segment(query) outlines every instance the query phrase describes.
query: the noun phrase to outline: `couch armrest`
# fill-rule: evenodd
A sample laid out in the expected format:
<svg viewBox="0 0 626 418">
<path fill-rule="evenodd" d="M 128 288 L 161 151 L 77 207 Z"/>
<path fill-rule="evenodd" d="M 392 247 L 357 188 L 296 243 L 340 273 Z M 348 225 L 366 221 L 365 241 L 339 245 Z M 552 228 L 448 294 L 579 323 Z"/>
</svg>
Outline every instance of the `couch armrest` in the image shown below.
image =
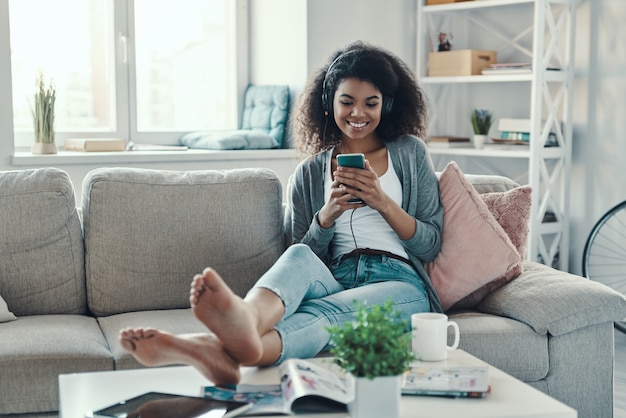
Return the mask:
<svg viewBox="0 0 626 418">
<path fill-rule="evenodd" d="M 526 261 L 524 265 L 524 272 L 516 279 L 490 294 L 476 308 L 483 312 L 511 318 L 524 322 L 541 334 L 561 335 L 586 326 L 626 319 L 626 299 L 623 295 L 604 285 L 579 276 L 557 270 L 542 264 Z"/>
</svg>

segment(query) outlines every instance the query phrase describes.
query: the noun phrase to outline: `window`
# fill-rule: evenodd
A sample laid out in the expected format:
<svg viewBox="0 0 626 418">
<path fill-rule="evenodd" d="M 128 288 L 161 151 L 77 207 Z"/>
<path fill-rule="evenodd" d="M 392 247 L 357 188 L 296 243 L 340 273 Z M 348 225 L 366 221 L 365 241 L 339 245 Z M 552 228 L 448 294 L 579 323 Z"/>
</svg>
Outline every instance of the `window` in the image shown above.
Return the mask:
<svg viewBox="0 0 626 418">
<path fill-rule="evenodd" d="M 238 86 L 246 85 L 248 80 L 239 80 L 237 75 L 246 74 L 236 67 L 246 65 L 246 48 L 241 48 L 247 25 L 247 8 L 244 0 L 24 0 L 9 0 L 10 41 L 15 142 L 16 147 L 30 146 L 33 139 L 31 108 L 35 81 L 40 72 L 57 86 L 55 129 L 58 143 L 70 136 L 119 137 L 145 143 L 175 144 L 181 135 L 188 131 L 237 128 L 238 119 Z"/>
</svg>

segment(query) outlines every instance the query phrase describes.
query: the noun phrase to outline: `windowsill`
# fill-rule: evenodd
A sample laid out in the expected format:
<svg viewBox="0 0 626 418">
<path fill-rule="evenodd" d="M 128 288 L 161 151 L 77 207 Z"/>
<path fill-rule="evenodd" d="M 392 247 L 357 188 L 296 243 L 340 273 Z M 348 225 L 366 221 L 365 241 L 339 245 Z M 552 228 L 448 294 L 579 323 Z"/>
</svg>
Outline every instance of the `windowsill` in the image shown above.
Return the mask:
<svg viewBox="0 0 626 418">
<path fill-rule="evenodd" d="M 183 151 L 131 151 L 109 152 L 88 152 L 60 151 L 56 154 L 36 155 L 28 151 L 16 151 L 11 160 L 13 166 L 30 166 L 104 164 L 120 164 L 166 162 L 214 161 L 243 160 L 296 160 L 296 149 L 232 150 L 209 150 L 191 149 Z"/>
</svg>

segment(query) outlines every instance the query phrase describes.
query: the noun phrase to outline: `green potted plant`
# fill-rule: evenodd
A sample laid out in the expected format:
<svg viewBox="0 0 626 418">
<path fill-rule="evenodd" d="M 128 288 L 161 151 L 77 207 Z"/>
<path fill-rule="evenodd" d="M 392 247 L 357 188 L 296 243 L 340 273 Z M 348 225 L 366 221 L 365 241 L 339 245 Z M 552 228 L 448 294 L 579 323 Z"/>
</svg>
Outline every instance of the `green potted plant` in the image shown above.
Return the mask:
<svg viewBox="0 0 626 418">
<path fill-rule="evenodd" d="M 369 308 L 363 303 L 355 301 L 355 319 L 341 327 L 336 326 L 328 328 L 331 336 L 331 353 L 336 364 L 355 377 L 355 397 L 353 402 L 349 404 L 349 410 L 353 417 L 397 417 L 399 413 L 402 374 L 409 369 L 414 356 L 410 348 L 410 333 L 405 332 L 409 327 L 393 309 L 392 303 L 389 299 L 384 305 L 375 305 Z"/>
<path fill-rule="evenodd" d="M 489 131 L 493 123 L 493 118 L 492 114 L 489 110 L 481 109 L 475 109 L 470 113 L 470 118 L 473 130 L 474 136 L 474 146 L 477 148 L 483 148 L 485 142 L 486 142 Z"/>
<path fill-rule="evenodd" d="M 36 90 L 34 96 L 34 107 L 32 111 L 34 125 L 35 141 L 32 147 L 33 154 L 52 154 L 57 152 L 55 141 L 54 123 L 55 117 L 55 112 L 56 90 L 52 82 L 46 84 L 43 74 L 39 74 L 36 83 Z"/>
</svg>

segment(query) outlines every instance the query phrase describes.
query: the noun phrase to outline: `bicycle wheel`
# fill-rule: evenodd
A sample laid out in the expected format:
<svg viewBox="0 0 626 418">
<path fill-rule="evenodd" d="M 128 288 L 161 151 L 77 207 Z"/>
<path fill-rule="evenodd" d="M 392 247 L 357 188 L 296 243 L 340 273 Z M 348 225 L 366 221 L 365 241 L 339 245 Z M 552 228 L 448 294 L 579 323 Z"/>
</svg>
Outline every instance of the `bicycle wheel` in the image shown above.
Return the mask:
<svg viewBox="0 0 626 418">
<path fill-rule="evenodd" d="M 602 283 L 621 293 L 626 295 L 626 200 L 614 207 L 604 214 L 592 229 L 584 247 L 582 271 L 584 276 L 588 279 Z M 626 334 L 626 318 L 615 323 L 615 327 Z"/>
</svg>

